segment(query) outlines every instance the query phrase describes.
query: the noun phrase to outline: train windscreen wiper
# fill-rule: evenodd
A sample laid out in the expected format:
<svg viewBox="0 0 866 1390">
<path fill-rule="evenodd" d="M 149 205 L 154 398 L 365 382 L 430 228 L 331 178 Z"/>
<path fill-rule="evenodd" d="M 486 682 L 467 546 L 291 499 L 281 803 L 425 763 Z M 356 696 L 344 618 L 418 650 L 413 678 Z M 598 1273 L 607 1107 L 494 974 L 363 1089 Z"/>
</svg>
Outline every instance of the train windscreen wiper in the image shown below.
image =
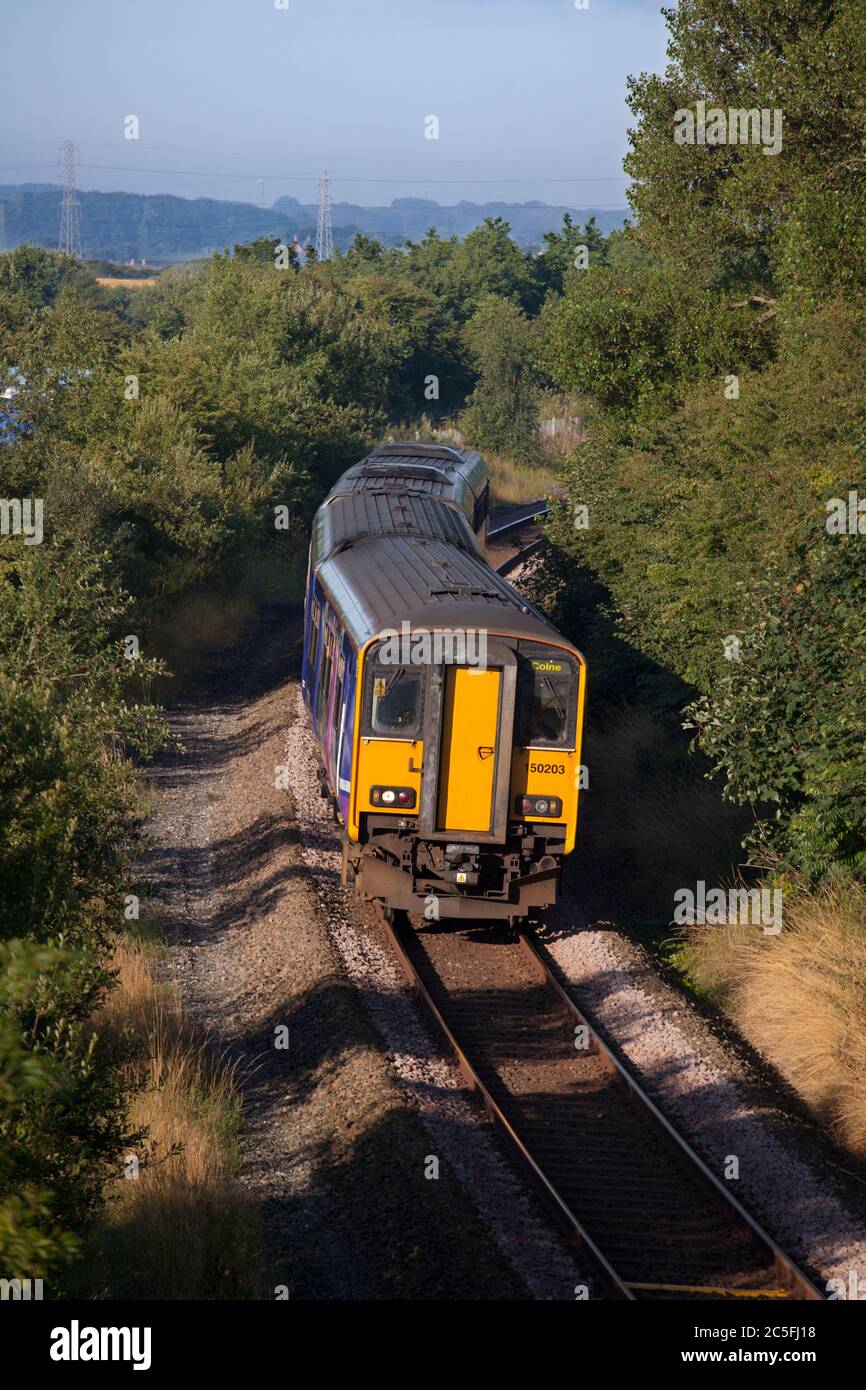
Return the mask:
<svg viewBox="0 0 866 1390">
<path fill-rule="evenodd" d="M 566 714 L 566 708 L 565 703 L 560 700 L 556 687 L 548 678 L 545 678 L 545 683 L 550 693 L 555 711 L 559 718 L 564 721 Z"/>
</svg>

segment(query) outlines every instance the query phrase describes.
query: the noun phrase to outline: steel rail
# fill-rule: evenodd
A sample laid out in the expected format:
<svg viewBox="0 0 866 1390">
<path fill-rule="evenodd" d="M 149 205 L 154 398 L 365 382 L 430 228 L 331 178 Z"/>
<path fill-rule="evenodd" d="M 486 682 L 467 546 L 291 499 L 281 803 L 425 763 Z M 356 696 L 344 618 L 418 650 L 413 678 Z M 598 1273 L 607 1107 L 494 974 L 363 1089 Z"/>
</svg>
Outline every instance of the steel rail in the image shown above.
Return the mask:
<svg viewBox="0 0 866 1390">
<path fill-rule="evenodd" d="M 571 1022 L 585 1028 L 589 1051 L 597 1053 L 637 1106 L 685 1160 L 718 1207 L 758 1245 L 777 1274 L 782 1287 L 764 1289 L 631 1281 L 622 1276 L 566 1201 L 487 1087 L 430 991 L 414 961 L 410 944 L 416 937 L 405 913 L 389 914 L 377 904 L 379 919 L 385 927 L 405 976 L 448 1043 L 463 1078 L 481 1104 L 569 1240 L 588 1257 L 595 1271 L 612 1297 L 631 1302 L 643 1294 L 687 1295 L 720 1299 L 776 1300 L 786 1298 L 823 1302 L 824 1296 L 721 1182 L 670 1123 L 596 1031 L 558 981 L 529 930 L 519 929 L 518 943 L 543 982 L 567 1012 Z"/>
<path fill-rule="evenodd" d="M 540 502 L 534 506 L 534 509 L 522 517 L 514 518 L 487 532 L 487 540 L 489 541 L 505 534 L 541 517 L 549 514 L 548 504 Z"/>
<path fill-rule="evenodd" d="M 593 1239 L 548 1178 L 484 1083 L 458 1041 L 425 984 L 401 938 L 400 928 L 395 923 L 394 918 L 405 918 L 405 913 L 390 914 L 377 904 L 379 918 L 387 932 L 409 983 L 421 1000 L 450 1046 L 462 1076 L 525 1171 L 535 1189 L 552 1210 L 554 1216 L 572 1243 L 589 1255 L 595 1271 L 601 1278 L 613 1297 L 627 1301 L 635 1301 L 635 1295 L 621 1279 Z"/>
<path fill-rule="evenodd" d="M 824 1297 L 811 1281 L 781 1249 L 668 1120 L 590 1023 L 554 974 L 533 934 L 524 927 L 519 932 L 520 945 L 544 983 L 569 1014 L 572 1022 L 586 1029 L 592 1049 L 598 1052 L 610 1070 L 643 1112 L 688 1162 L 692 1170 L 718 1205 L 752 1236 L 766 1253 L 786 1288 L 799 1299 L 823 1301 Z M 752 1291 L 718 1290 L 719 1294 L 750 1296 Z M 756 1291 L 753 1296 L 779 1297 L 778 1291 Z"/>
</svg>

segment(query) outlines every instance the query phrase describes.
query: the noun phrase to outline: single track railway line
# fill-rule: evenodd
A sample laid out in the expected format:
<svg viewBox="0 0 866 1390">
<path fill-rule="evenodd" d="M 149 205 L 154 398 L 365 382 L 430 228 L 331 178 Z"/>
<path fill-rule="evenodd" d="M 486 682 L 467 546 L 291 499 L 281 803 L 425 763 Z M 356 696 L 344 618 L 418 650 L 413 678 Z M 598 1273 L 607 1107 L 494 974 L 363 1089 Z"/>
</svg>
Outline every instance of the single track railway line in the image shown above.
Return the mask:
<svg viewBox="0 0 866 1390">
<path fill-rule="evenodd" d="M 406 976 L 446 1038 L 465 1079 L 568 1237 L 585 1252 L 608 1296 L 621 1299 L 821 1300 L 822 1295 L 674 1129 L 589 1023 L 555 977 L 532 931 L 494 924 L 456 930 L 450 923 L 425 923 L 416 930 L 403 913 L 381 917 Z"/>
</svg>

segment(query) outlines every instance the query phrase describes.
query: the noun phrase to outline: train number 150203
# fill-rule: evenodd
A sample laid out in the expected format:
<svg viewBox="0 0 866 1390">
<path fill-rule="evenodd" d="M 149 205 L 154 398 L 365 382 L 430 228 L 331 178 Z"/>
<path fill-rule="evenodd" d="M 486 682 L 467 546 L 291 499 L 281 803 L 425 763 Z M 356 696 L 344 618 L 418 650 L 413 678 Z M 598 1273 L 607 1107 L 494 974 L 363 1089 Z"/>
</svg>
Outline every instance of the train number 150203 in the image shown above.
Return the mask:
<svg viewBox="0 0 866 1390">
<path fill-rule="evenodd" d="M 529 771 L 546 774 L 564 774 L 566 770 L 565 765 L 554 764 L 550 763 L 529 763 Z"/>
</svg>

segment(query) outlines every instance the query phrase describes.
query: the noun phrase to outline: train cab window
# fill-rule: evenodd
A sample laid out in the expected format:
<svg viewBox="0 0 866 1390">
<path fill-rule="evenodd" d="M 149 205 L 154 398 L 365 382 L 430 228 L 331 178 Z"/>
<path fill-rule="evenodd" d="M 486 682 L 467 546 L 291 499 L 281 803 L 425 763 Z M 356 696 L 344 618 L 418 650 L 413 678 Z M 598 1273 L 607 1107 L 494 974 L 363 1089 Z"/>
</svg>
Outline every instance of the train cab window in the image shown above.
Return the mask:
<svg viewBox="0 0 866 1390">
<path fill-rule="evenodd" d="M 577 684 L 577 674 L 572 663 L 564 653 L 537 648 L 531 652 L 524 650 L 519 657 L 517 700 L 517 740 L 520 746 L 569 747 L 574 743 Z"/>
<path fill-rule="evenodd" d="M 418 669 L 377 664 L 374 660 L 368 667 L 365 713 L 365 731 L 369 736 L 399 739 L 416 739 L 420 737 L 423 701 L 423 671 Z"/>
</svg>

